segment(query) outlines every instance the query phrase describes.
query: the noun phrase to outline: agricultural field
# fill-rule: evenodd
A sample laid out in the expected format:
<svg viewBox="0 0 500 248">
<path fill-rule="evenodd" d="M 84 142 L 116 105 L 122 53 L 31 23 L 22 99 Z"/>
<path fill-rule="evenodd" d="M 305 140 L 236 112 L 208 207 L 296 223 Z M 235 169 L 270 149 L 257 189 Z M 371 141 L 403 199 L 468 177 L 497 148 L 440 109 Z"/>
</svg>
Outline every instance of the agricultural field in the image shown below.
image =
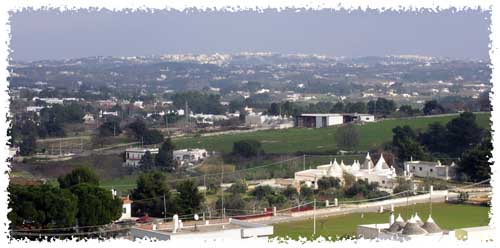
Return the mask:
<svg viewBox="0 0 500 248">
<path fill-rule="evenodd" d="M 442 229 L 449 230 L 460 228 L 489 225 L 489 207 L 469 205 L 441 203 L 434 203 L 432 207 L 432 218 Z M 316 219 L 317 235 L 325 237 L 334 237 L 346 235 L 356 235 L 356 229 L 359 224 L 367 224 L 388 223 L 390 212 L 378 213 L 369 212 L 371 213 L 358 213 L 336 216 L 320 218 Z M 299 221 L 274 224 L 274 237 L 289 237 L 293 239 L 300 237 L 311 237 L 313 230 L 313 219 Z M 424 222 L 428 217 L 430 208 L 428 203 L 424 204 L 418 204 L 407 207 L 399 207 L 395 208 L 395 217 L 400 213 L 405 220 L 416 211 Z"/>
<path fill-rule="evenodd" d="M 296 128 L 281 130 L 273 130 L 259 131 L 250 133 L 232 134 L 204 137 L 191 137 L 174 139 L 174 143 L 177 148 L 204 148 L 211 151 L 226 152 L 230 152 L 235 141 L 246 139 L 251 139 L 260 140 L 266 153 L 289 154 L 299 152 L 331 152 L 336 150 L 335 137 L 336 127 L 316 129 Z M 357 126 L 360 136 L 360 143 L 356 150 L 365 151 L 378 146 L 392 139 L 392 129 L 397 126 L 401 126 L 408 125 L 415 129 L 425 129 L 430 124 L 435 122 L 446 123 L 458 115 L 449 115 L 451 116 L 427 117 L 421 117 L 401 119 L 391 119 Z M 476 113 L 476 119 L 479 125 L 484 128 L 489 128 L 489 124 L 490 113 Z"/>
</svg>

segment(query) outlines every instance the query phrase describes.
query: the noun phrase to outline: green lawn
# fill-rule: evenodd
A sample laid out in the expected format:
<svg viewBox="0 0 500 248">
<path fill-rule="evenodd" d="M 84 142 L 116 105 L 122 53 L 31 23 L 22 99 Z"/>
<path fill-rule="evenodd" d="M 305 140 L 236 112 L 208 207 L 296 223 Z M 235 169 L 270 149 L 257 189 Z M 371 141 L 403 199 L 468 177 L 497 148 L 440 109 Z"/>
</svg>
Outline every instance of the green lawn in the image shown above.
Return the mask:
<svg viewBox="0 0 500 248">
<path fill-rule="evenodd" d="M 488 225 L 489 221 L 489 207 L 467 205 L 463 205 L 440 203 L 433 203 L 433 209 L 432 216 L 436 223 L 443 229 L 451 230 L 459 228 Z M 365 224 L 388 223 L 390 213 L 386 212 L 382 214 L 376 213 L 364 213 L 363 219 L 360 213 L 321 218 L 317 218 L 316 224 L 317 228 L 317 234 L 326 237 L 330 236 L 332 237 L 344 235 L 355 235 L 357 226 L 361 224 Z M 313 219 L 308 220 L 274 224 L 274 237 L 290 237 L 296 239 L 301 236 L 304 237 L 311 237 L 313 228 Z M 404 207 L 395 208 L 395 215 L 401 214 L 406 220 L 408 215 L 414 213 L 414 208 L 424 222 L 427 218 L 429 213 L 429 204 L 418 204 L 413 207 L 413 205 L 408 208 Z"/>
<path fill-rule="evenodd" d="M 264 149 L 267 153 L 275 153 L 290 154 L 298 151 L 313 152 L 326 152 L 336 150 L 336 145 L 334 139 L 337 127 L 315 129 L 295 128 L 283 130 L 271 130 L 248 133 L 222 135 L 206 137 L 191 137 L 174 139 L 174 143 L 177 148 L 204 148 L 210 150 L 225 152 L 230 152 L 235 141 L 246 139 L 255 139 L 262 142 Z M 378 146 L 384 142 L 392 140 L 392 129 L 397 126 L 408 125 L 415 129 L 421 128 L 424 129 L 431 123 L 436 122 L 446 123 L 457 116 L 446 116 L 444 117 L 422 117 L 411 119 L 405 119 L 389 120 L 357 126 L 360 134 L 360 143 L 357 150 L 367 150 Z M 482 113 L 476 114 L 477 121 L 482 128 L 489 128 L 489 122 L 490 114 Z"/>
</svg>

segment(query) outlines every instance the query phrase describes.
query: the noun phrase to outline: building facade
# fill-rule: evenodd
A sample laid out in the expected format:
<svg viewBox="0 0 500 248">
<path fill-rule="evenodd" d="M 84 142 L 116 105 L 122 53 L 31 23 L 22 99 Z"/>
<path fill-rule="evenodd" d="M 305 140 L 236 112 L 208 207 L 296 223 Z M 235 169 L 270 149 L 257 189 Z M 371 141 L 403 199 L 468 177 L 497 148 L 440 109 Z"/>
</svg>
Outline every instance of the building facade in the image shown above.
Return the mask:
<svg viewBox="0 0 500 248">
<path fill-rule="evenodd" d="M 381 153 L 379 160 L 374 164 L 368 152 L 363 164 L 360 164 L 359 161 L 355 160 L 352 165 L 345 165 L 342 160 L 339 165 L 336 159 L 329 164 L 317 166 L 317 169 L 310 169 L 296 172 L 294 178 L 297 182 L 312 186 L 316 188 L 318 180 L 324 177 L 336 177 L 343 181 L 343 174 L 348 173 L 354 176 L 357 179 L 366 180 L 369 182 L 377 182 L 382 188 L 392 188 L 396 185 L 397 181 L 396 179 L 397 175 L 394 167 L 389 166 Z"/>
<path fill-rule="evenodd" d="M 199 163 L 209 156 L 207 150 L 203 149 L 183 149 L 179 150 L 175 150 L 173 153 L 174 159 L 175 160 L 180 164 L 178 165 L 184 166 L 190 163 L 193 164 Z"/>
<path fill-rule="evenodd" d="M 149 151 L 152 155 L 154 155 L 158 154 L 159 150 L 158 148 L 127 148 L 125 151 L 125 161 L 124 166 L 135 167 L 141 166 L 140 165 L 140 161 L 144 155 L 145 153 Z"/>
<path fill-rule="evenodd" d="M 404 162 L 405 175 L 406 174 L 410 176 L 427 177 L 441 179 L 446 180 L 450 180 L 456 176 L 456 166 L 454 162 L 449 165 L 444 165 L 438 160 L 437 162 L 427 161 L 415 161 L 411 160 L 413 161 L 408 161 Z"/>
</svg>

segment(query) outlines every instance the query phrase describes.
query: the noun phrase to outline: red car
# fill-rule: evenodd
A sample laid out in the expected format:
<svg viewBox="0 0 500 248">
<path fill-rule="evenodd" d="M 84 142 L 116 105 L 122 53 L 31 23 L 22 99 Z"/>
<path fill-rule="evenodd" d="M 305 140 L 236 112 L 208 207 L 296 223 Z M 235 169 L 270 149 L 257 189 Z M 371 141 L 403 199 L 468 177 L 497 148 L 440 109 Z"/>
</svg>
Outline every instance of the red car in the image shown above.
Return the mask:
<svg viewBox="0 0 500 248">
<path fill-rule="evenodd" d="M 139 223 L 149 223 L 153 221 L 152 218 L 151 219 L 148 215 L 144 215 L 146 216 L 143 216 L 137 219 L 136 222 Z"/>
</svg>

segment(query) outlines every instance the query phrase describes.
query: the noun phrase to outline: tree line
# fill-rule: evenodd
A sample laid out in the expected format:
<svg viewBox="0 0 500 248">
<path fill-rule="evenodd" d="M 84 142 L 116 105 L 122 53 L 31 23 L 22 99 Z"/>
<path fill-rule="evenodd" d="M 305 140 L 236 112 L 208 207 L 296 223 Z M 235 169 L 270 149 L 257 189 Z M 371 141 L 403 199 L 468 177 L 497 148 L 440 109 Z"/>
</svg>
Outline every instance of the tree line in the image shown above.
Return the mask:
<svg viewBox="0 0 500 248">
<path fill-rule="evenodd" d="M 437 122 L 428 125 L 428 128 L 424 131 L 414 130 L 409 126 L 399 126 L 392 129 L 393 135 L 392 143 L 386 148 L 392 150 L 400 161 L 419 160 L 432 160 L 442 158 L 459 158 L 458 166 L 458 170 L 464 180 L 469 179 L 475 181 L 483 180 L 489 178 L 491 173 L 489 160 L 492 148 L 490 131 L 477 126 L 475 114 L 466 111 L 450 121 L 445 125 Z"/>
</svg>

